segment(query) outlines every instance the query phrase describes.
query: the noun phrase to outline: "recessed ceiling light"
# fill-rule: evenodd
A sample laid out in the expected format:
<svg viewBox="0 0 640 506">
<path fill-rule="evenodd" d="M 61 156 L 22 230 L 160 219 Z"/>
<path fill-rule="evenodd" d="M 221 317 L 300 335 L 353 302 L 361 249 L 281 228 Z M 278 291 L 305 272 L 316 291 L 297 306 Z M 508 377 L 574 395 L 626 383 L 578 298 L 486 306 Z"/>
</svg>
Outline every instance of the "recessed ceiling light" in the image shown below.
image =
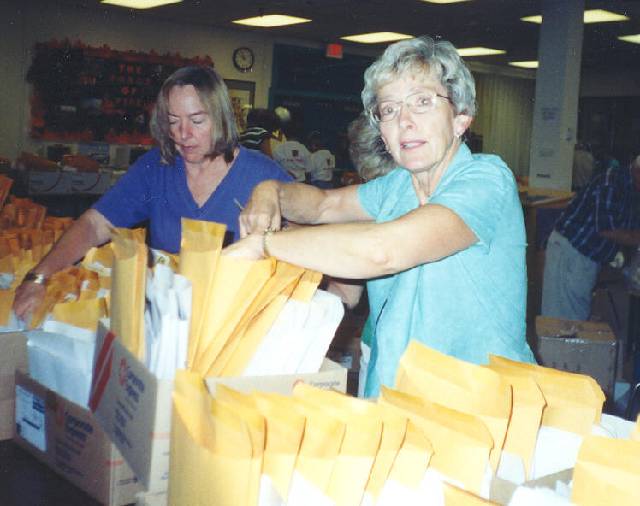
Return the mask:
<svg viewBox="0 0 640 506">
<path fill-rule="evenodd" d="M 421 1 L 429 3 L 440 4 L 444 4 L 459 3 L 469 1 L 471 0 L 421 0 Z"/>
<path fill-rule="evenodd" d="M 629 17 L 612 12 L 600 9 L 593 9 L 591 10 L 585 10 L 584 13 L 583 20 L 585 24 L 595 23 L 610 22 L 628 21 Z M 534 16 L 528 16 L 520 19 L 523 21 L 541 24 L 542 22 L 542 15 L 536 15 Z"/>
<path fill-rule="evenodd" d="M 179 3 L 183 0 L 101 0 L 101 3 L 114 5 L 128 8 L 137 9 L 148 9 L 170 4 Z"/>
<path fill-rule="evenodd" d="M 481 56 L 503 54 L 507 52 L 504 50 L 482 47 L 470 47 L 468 48 L 461 48 L 457 49 L 460 56 L 465 56 L 469 57 L 474 56 Z"/>
<path fill-rule="evenodd" d="M 369 33 L 354 35 L 340 37 L 340 38 L 348 41 L 369 44 L 395 41 L 414 38 L 414 36 L 410 35 L 393 32 L 372 32 L 374 33 Z"/>
<path fill-rule="evenodd" d="M 635 35 L 618 36 L 617 38 L 620 40 L 632 43 L 639 44 L 640 44 L 640 34 L 633 34 Z"/>
<path fill-rule="evenodd" d="M 536 61 L 512 61 L 507 63 L 510 65 L 516 67 L 532 69 L 538 68 L 540 62 Z"/>
<path fill-rule="evenodd" d="M 310 22 L 312 20 L 293 16 L 273 14 L 242 19 L 232 21 L 233 23 L 250 26 L 263 27 L 273 27 L 290 25 Z"/>
</svg>

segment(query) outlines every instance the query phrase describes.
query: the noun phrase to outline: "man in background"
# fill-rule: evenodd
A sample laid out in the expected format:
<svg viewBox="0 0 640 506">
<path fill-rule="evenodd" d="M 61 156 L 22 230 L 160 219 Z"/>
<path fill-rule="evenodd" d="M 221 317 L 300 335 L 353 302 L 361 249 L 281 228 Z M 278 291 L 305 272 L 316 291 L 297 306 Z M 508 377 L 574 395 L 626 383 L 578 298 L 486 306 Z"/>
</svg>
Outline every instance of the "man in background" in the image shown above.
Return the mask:
<svg viewBox="0 0 640 506">
<path fill-rule="evenodd" d="M 640 217 L 638 212 L 640 196 L 640 156 L 636 156 L 627 170 L 611 166 L 601 173 L 596 174 L 591 180 L 573 199 L 559 218 L 549 238 L 546 253 L 543 283 L 542 304 L 542 315 L 572 320 L 587 320 L 591 312 L 592 292 L 602 265 L 612 261 L 621 247 L 640 245 Z"/>
</svg>

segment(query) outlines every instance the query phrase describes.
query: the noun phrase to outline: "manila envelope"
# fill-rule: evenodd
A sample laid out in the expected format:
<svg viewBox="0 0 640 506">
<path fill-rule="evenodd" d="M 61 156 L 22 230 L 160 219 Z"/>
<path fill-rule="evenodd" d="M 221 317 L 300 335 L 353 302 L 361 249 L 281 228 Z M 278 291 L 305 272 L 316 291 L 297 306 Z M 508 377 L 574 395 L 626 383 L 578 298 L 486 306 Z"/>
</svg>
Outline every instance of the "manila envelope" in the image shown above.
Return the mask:
<svg viewBox="0 0 640 506">
<path fill-rule="evenodd" d="M 192 283 L 192 313 L 190 331 L 188 357 L 188 366 L 192 366 L 199 344 L 199 339 L 203 328 L 205 311 L 209 304 L 209 299 L 218 260 L 221 251 L 226 229 L 225 225 L 212 222 L 193 220 L 183 218 L 179 268 L 179 273 L 187 278 Z"/>
<path fill-rule="evenodd" d="M 344 422 L 345 429 L 343 438 L 327 489 L 327 495 L 338 505 L 360 504 L 381 439 L 383 425 L 379 407 L 372 403 L 333 391 L 323 390 L 300 382 L 294 388 L 293 393 L 294 397 L 314 405 L 318 408 Z"/>
<path fill-rule="evenodd" d="M 268 259 L 253 261 L 223 255 L 219 257 L 211 289 L 207 301 L 202 329 L 198 337 L 199 341 L 194 361 L 194 369 L 207 377 L 216 375 L 211 370 L 219 354 L 226 344 L 229 337 L 247 310 L 274 272 L 276 263 L 275 259 Z"/>
<path fill-rule="evenodd" d="M 308 483 L 313 485 L 316 493 L 327 494 L 334 466 L 339 454 L 345 432 L 345 426 L 344 422 L 309 403 L 299 400 L 295 407 L 306 419 L 305 430 L 298 455 L 289 495 L 289 500 L 293 505 L 298 501 L 304 502 L 304 496 L 309 491 L 305 487 L 301 487 L 296 475 L 300 475 Z"/>
<path fill-rule="evenodd" d="M 365 494 L 371 498 L 373 503 L 375 503 L 392 468 L 397 455 L 405 439 L 407 428 L 408 418 L 398 413 L 396 408 L 379 403 L 380 413 L 383 423 L 382 435 L 380 443 L 370 474 L 366 487 Z"/>
<path fill-rule="evenodd" d="M 483 482 L 489 461 L 489 455 L 493 445 L 493 439 L 485 424 L 478 417 L 457 411 L 383 386 L 378 402 L 397 408 L 401 414 L 408 417 L 416 426 L 422 430 L 433 446 L 434 452 L 430 465 L 446 477 L 467 490 L 478 494 L 482 492 Z"/>
<path fill-rule="evenodd" d="M 271 483 L 282 502 L 286 503 L 298 453 L 305 429 L 306 418 L 299 413 L 294 406 L 296 402 L 293 398 L 274 393 L 253 393 L 253 399 L 260 413 L 265 417 L 267 430 L 266 442 L 264 452 L 262 473 L 270 478 Z M 269 492 L 261 490 L 261 494 Z"/>
<path fill-rule="evenodd" d="M 492 469 L 496 472 L 500 459 L 500 455 L 506 436 L 512 405 L 512 395 L 511 386 L 500 375 L 481 366 L 446 355 L 422 344 L 412 339 L 400 360 L 395 383 L 395 389 L 458 411 L 479 417 L 486 425 L 492 436 L 494 443 L 490 458 Z"/>
<path fill-rule="evenodd" d="M 498 366 L 503 370 L 526 377 L 530 377 L 534 379 L 541 390 L 547 404 L 542 414 L 542 425 L 553 427 L 581 435 L 589 435 L 593 425 L 599 423 L 605 398 L 604 394 L 595 380 L 589 376 L 567 372 L 532 364 L 513 361 L 502 357 L 490 355 L 490 366 Z"/>
<path fill-rule="evenodd" d="M 276 261 L 275 270 L 246 310 L 218 356 L 210 372 L 215 376 L 238 376 L 242 374 L 262 339 L 271 327 L 286 302 L 290 297 L 304 272 L 303 268 L 284 262 Z"/>
<path fill-rule="evenodd" d="M 211 399 L 205 388 L 197 385 L 198 378 L 195 374 L 189 380 L 187 371 L 178 371 L 175 381 L 176 389 L 173 395 L 174 412 L 172 422 L 171 452 L 169 482 L 169 503 L 175 505 L 215 504 L 221 506 L 249 505 L 250 491 L 246 484 L 253 482 L 256 465 L 253 454 L 254 446 L 249 429 L 243 419 L 225 404 Z"/>
<path fill-rule="evenodd" d="M 542 393 L 536 382 L 532 378 L 511 373 L 508 369 L 495 365 L 489 365 L 488 367 L 501 375 L 511 385 L 513 393 L 513 403 L 512 412 L 503 449 L 506 452 L 519 456 L 522 461 L 526 477 L 530 478 L 532 461 L 536 445 L 537 436 L 546 402 Z"/>
<path fill-rule="evenodd" d="M 112 244 L 114 255 L 114 261 L 112 273 L 112 289 L 110 303 L 110 311 L 111 317 L 110 328 L 128 350 L 140 360 L 144 360 L 145 341 L 144 336 L 144 314 L 147 260 L 147 249 L 145 243 L 145 231 L 141 229 L 133 230 L 120 228 L 112 230 Z"/>
<path fill-rule="evenodd" d="M 579 452 L 573 475 L 573 483 L 571 501 L 581 506 L 598 506 L 602 505 L 631 506 L 636 506 L 640 504 L 640 442 L 628 440 L 608 438 L 597 436 L 586 436 Z"/>
</svg>

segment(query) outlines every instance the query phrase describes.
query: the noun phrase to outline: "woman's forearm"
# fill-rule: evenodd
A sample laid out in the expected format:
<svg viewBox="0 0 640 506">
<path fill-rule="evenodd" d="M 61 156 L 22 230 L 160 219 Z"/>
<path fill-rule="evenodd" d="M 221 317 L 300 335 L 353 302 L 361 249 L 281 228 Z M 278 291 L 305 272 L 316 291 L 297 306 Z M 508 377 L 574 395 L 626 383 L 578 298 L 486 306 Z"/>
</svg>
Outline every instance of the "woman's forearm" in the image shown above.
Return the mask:
<svg viewBox="0 0 640 506">
<path fill-rule="evenodd" d="M 32 271 L 48 277 L 57 272 L 72 265 L 83 257 L 90 248 L 104 243 L 109 240 L 110 236 L 109 230 L 111 226 L 108 220 L 101 214 L 94 210 L 89 210 L 76 220 L 49 252 Z"/>
</svg>

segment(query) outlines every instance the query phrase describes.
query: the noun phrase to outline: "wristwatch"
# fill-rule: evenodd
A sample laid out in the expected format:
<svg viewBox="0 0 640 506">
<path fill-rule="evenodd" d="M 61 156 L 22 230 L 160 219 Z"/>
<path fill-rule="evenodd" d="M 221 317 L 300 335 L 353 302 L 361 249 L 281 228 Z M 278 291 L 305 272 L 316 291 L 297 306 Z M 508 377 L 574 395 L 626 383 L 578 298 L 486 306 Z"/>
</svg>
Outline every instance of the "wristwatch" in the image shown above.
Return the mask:
<svg viewBox="0 0 640 506">
<path fill-rule="evenodd" d="M 25 276 L 23 280 L 23 284 L 25 282 L 30 282 L 41 285 L 45 285 L 47 281 L 47 277 L 43 274 L 30 271 Z"/>
</svg>

